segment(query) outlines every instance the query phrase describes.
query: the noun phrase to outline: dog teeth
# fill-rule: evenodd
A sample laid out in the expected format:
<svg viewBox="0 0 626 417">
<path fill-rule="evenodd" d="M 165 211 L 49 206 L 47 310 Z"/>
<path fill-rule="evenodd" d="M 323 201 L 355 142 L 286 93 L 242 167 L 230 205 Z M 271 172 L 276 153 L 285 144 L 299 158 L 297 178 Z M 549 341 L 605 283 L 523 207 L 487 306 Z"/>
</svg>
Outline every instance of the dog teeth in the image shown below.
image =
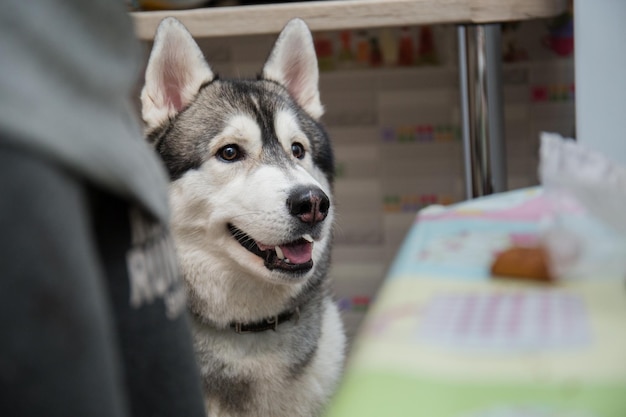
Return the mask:
<svg viewBox="0 0 626 417">
<path fill-rule="evenodd" d="M 302 236 L 305 240 L 311 243 L 313 243 L 314 240 L 313 239 L 311 235 L 307 234 L 306 234 Z"/>
<path fill-rule="evenodd" d="M 279 259 L 284 260 L 285 258 L 285 257 L 282 250 L 278 245 L 277 247 L 276 245 L 275 250 Z"/>
</svg>

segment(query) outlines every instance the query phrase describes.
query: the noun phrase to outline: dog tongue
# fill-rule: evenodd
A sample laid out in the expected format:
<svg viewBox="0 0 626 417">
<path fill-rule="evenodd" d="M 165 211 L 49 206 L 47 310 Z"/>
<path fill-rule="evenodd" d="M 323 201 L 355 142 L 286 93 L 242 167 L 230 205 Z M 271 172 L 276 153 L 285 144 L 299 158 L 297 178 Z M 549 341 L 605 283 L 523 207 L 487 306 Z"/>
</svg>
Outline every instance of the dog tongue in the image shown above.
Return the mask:
<svg viewBox="0 0 626 417">
<path fill-rule="evenodd" d="M 303 240 L 300 241 L 280 246 L 280 250 L 281 249 L 286 259 L 288 259 L 290 263 L 295 264 L 302 264 L 306 263 L 310 261 L 312 257 L 312 243 Z"/>
</svg>

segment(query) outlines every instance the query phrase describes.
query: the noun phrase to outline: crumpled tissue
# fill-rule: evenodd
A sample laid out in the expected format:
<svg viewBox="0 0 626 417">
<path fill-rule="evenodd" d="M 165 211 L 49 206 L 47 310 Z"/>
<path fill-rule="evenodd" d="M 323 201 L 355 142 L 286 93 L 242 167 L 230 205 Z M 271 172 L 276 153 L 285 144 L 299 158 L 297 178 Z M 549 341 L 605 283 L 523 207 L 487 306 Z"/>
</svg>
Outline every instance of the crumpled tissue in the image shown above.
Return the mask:
<svg viewBox="0 0 626 417">
<path fill-rule="evenodd" d="M 541 138 L 539 174 L 546 198 L 552 208 L 552 214 L 542 226 L 542 241 L 548 252 L 551 272 L 559 279 L 623 279 L 626 275 L 626 168 L 615 163 L 605 156 L 570 139 L 565 139 L 558 134 L 542 133 Z"/>
</svg>

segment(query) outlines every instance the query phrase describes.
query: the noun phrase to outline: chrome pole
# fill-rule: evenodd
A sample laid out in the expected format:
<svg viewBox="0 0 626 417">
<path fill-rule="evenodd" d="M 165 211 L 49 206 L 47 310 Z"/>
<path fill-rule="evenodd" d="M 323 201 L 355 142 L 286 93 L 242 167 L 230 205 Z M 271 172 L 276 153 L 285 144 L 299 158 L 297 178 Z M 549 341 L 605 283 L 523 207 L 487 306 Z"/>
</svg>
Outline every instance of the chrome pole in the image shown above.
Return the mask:
<svg viewBox="0 0 626 417">
<path fill-rule="evenodd" d="M 490 137 L 489 144 L 490 161 L 492 174 L 492 180 L 493 192 L 502 192 L 508 190 L 507 179 L 507 160 L 505 130 L 503 87 L 501 24 L 488 24 L 483 26 L 485 35 L 485 49 L 487 78 L 488 128 Z"/>
<path fill-rule="evenodd" d="M 459 72 L 461 131 L 462 135 L 464 174 L 465 196 L 467 200 L 474 198 L 474 166 L 472 158 L 472 145 L 470 115 L 470 102 L 468 64 L 467 26 L 458 26 L 457 31 Z"/>
<path fill-rule="evenodd" d="M 504 124 L 502 92 L 500 34 L 499 25 L 466 25 L 458 27 L 459 71 L 461 94 L 461 118 L 463 133 L 463 146 L 464 152 L 466 197 L 469 199 L 506 190 L 506 156 L 504 140 Z"/>
</svg>

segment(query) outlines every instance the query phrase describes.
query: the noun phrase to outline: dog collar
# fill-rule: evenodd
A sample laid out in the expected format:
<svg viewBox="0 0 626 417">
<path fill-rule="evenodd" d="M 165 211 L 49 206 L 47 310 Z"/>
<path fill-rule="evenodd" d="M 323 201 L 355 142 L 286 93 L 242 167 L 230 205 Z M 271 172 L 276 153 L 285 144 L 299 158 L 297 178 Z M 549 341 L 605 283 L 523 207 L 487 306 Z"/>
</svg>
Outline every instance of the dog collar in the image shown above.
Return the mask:
<svg viewBox="0 0 626 417">
<path fill-rule="evenodd" d="M 298 322 L 300 315 L 300 310 L 298 306 L 293 310 L 287 311 L 275 316 L 253 323 L 241 323 L 239 322 L 231 323 L 230 326 L 236 333 L 240 334 L 260 332 L 268 330 L 276 330 L 279 324 L 289 321 L 294 318 L 294 323 Z"/>
</svg>

